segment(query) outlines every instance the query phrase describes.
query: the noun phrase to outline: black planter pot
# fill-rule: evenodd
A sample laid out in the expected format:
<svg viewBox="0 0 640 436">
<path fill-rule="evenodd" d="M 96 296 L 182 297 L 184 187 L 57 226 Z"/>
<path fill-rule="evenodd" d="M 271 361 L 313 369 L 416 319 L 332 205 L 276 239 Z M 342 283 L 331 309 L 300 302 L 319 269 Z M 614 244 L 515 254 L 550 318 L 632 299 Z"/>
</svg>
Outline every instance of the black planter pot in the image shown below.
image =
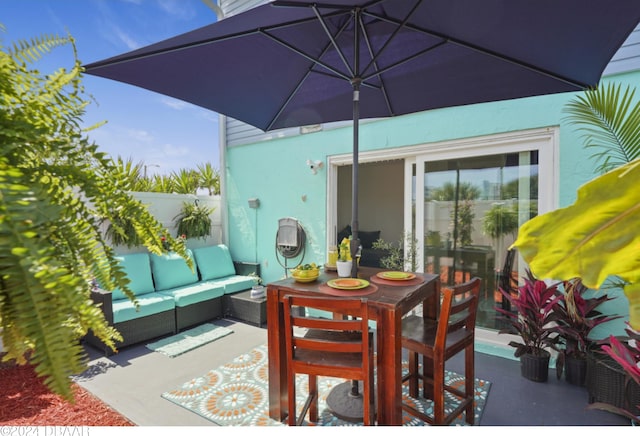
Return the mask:
<svg viewBox="0 0 640 436">
<path fill-rule="evenodd" d="M 550 358 L 550 353 L 545 350 L 541 350 L 540 354 L 525 354 L 520 356 L 521 368 L 521 375 L 530 380 L 536 382 L 546 382 L 548 379 L 549 364 Z"/>
<path fill-rule="evenodd" d="M 587 369 L 587 362 L 586 357 L 565 356 L 565 360 L 564 365 L 565 378 L 568 383 L 579 386 L 584 386 L 586 377 Z"/>
</svg>

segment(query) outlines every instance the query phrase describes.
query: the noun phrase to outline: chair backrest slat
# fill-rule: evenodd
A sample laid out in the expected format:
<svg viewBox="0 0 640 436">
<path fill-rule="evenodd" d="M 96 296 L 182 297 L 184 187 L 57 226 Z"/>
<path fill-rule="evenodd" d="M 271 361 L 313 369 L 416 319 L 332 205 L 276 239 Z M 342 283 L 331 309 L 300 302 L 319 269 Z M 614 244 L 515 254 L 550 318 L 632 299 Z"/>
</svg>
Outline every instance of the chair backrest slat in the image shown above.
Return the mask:
<svg viewBox="0 0 640 436">
<path fill-rule="evenodd" d="M 288 295 L 283 298 L 284 308 L 286 340 L 288 359 L 295 360 L 295 354 L 305 350 L 318 351 L 325 351 L 329 353 L 358 353 L 368 362 L 367 356 L 369 352 L 370 341 L 367 306 L 367 298 L 348 298 L 342 299 Z M 292 311 L 293 307 L 326 310 L 328 309 L 339 314 L 349 314 L 353 319 L 328 318 L 300 316 Z M 306 329 L 308 333 L 303 336 L 295 334 L 294 328 Z M 325 332 L 317 337 L 313 332 Z M 348 331 L 348 335 L 343 334 Z"/>
<path fill-rule="evenodd" d="M 481 280 L 480 278 L 475 277 L 464 283 L 450 287 L 443 287 L 441 291 L 443 296 L 435 343 L 436 348 L 444 348 L 446 344 L 446 335 L 466 328 L 472 336 L 474 333 Z"/>
</svg>

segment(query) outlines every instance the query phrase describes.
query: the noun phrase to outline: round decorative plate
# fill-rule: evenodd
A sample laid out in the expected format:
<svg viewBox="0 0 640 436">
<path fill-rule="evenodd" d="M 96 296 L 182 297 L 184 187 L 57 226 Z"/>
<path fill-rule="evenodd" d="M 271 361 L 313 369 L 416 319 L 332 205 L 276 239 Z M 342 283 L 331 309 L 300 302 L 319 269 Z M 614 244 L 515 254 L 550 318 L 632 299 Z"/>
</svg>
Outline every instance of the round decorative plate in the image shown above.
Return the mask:
<svg viewBox="0 0 640 436">
<path fill-rule="evenodd" d="M 327 285 L 331 287 L 336 289 L 347 290 L 351 290 L 362 289 L 366 287 L 370 284 L 367 280 L 362 279 L 350 278 L 342 278 L 338 279 L 334 279 L 327 282 Z"/>
<path fill-rule="evenodd" d="M 410 280 L 416 277 L 415 274 L 406 272 L 398 271 L 386 271 L 384 272 L 377 273 L 377 277 L 388 280 Z"/>
</svg>

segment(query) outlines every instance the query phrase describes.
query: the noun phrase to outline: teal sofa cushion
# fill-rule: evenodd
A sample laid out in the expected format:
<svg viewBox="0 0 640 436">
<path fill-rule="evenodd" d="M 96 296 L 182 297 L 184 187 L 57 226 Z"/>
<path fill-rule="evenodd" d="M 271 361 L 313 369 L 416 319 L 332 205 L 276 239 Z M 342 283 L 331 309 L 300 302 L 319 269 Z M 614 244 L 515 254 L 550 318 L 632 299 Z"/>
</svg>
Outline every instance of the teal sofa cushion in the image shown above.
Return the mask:
<svg viewBox="0 0 640 436">
<path fill-rule="evenodd" d="M 136 253 L 117 256 L 116 258 L 123 269 L 128 279 L 130 280 L 129 287 L 133 293 L 137 296 L 143 295 L 149 293 L 154 292 L 154 284 L 152 279 L 149 255 L 146 253 Z M 112 300 L 128 299 L 122 290 L 117 289 L 112 292 Z"/>
<path fill-rule="evenodd" d="M 224 285 L 213 282 L 203 282 L 164 291 L 160 291 L 157 293 L 173 298 L 177 307 L 184 307 L 201 302 L 221 297 L 224 293 Z"/>
<path fill-rule="evenodd" d="M 230 294 L 238 292 L 249 289 L 255 284 L 255 280 L 251 277 L 247 276 L 235 275 L 231 276 L 220 278 L 214 280 L 211 282 L 224 286 L 224 294 Z"/>
<path fill-rule="evenodd" d="M 114 324 L 156 314 L 165 311 L 171 311 L 175 309 L 174 298 L 155 292 L 137 296 L 137 300 L 139 305 L 139 309 L 136 308 L 133 302 L 128 299 L 116 300 L 112 302 Z"/>
<path fill-rule="evenodd" d="M 198 281 L 198 275 L 194 264 L 194 270 L 193 272 L 184 259 L 176 253 L 167 253 L 169 254 L 159 255 L 151 254 L 151 265 L 156 291 L 167 290 L 192 284 Z M 193 261 L 193 254 L 190 249 L 186 252 Z"/>
<path fill-rule="evenodd" d="M 228 247 L 222 244 L 219 245 L 197 248 L 193 251 L 200 275 L 201 280 L 204 281 L 235 275 L 235 268 Z"/>
</svg>

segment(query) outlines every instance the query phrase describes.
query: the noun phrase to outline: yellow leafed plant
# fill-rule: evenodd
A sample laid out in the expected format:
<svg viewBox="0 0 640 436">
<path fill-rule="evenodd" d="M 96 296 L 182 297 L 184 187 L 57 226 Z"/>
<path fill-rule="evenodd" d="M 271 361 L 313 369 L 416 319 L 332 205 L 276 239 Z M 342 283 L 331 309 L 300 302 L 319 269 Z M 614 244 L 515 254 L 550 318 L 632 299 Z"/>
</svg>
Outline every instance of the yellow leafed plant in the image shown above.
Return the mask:
<svg viewBox="0 0 640 436">
<path fill-rule="evenodd" d="M 626 283 L 624 290 L 630 304 L 630 323 L 634 329 L 640 329 L 640 188 L 640 160 L 636 160 L 600 176 L 584 185 L 578 190 L 576 202 L 572 205 L 534 218 L 523 225 L 514 244 L 528 263 L 531 269 L 538 277 L 565 280 L 580 276 L 587 287 L 599 289 L 610 276 L 618 277 Z"/>
</svg>

